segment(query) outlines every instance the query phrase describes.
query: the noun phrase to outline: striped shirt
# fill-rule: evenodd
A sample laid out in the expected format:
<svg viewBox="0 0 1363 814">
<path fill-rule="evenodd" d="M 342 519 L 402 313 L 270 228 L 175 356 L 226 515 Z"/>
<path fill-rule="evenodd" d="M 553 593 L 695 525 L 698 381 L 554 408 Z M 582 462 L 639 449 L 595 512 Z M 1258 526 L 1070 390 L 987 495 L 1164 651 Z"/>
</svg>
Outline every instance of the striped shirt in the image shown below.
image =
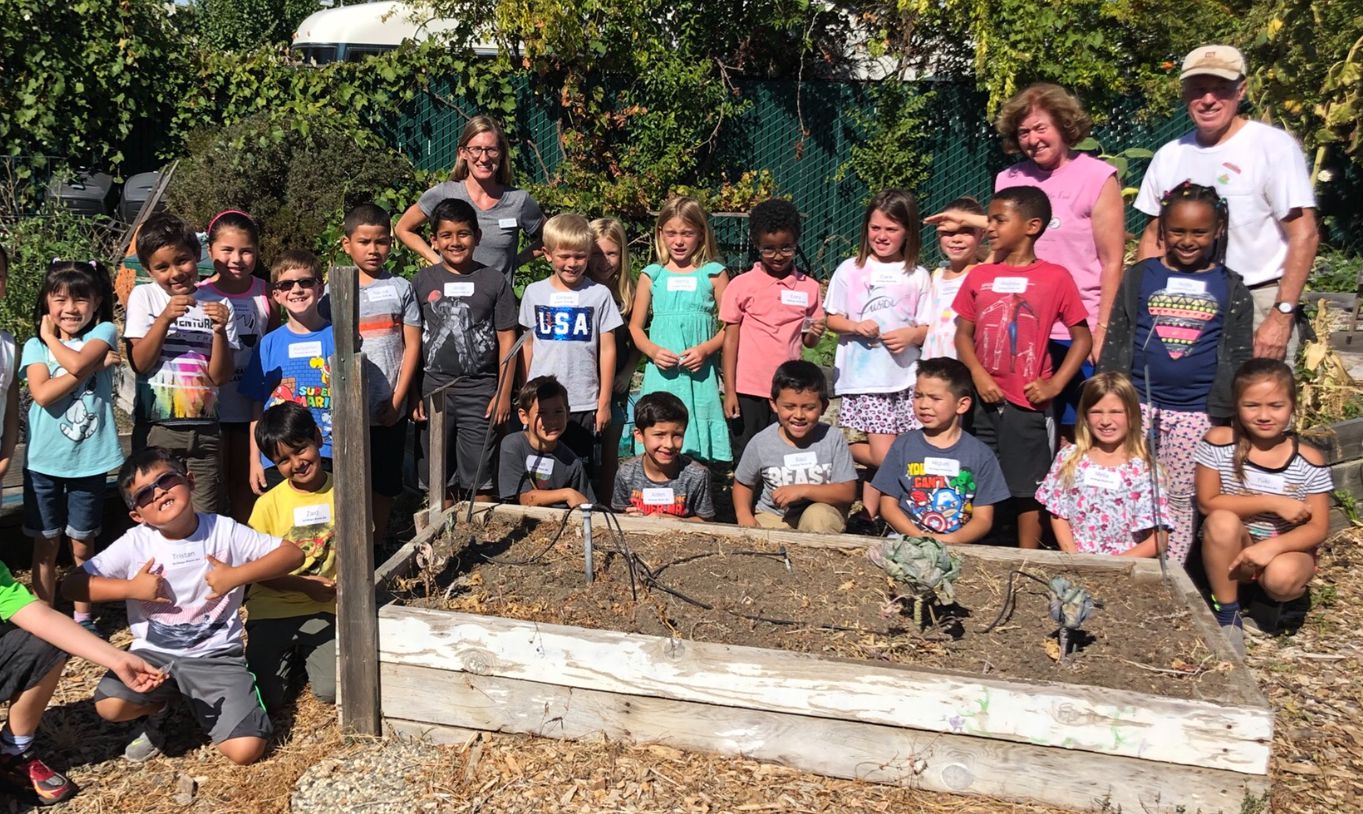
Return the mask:
<svg viewBox="0 0 1363 814">
<path fill-rule="evenodd" d="M 1310 494 L 1329 493 L 1334 489 L 1330 469 L 1311 463 L 1301 455 L 1295 435 L 1293 453 L 1285 465 L 1275 468 L 1262 467 L 1247 459 L 1243 465 L 1244 481 L 1236 476 L 1234 464 L 1235 443 L 1220 445 L 1205 440 L 1201 441 L 1195 453 L 1195 462 L 1217 472 L 1220 478 L 1222 494 L 1237 496 L 1261 494 L 1285 496 L 1302 502 Z M 1301 524 L 1288 522 L 1274 512 L 1264 512 L 1248 518 L 1244 525 L 1255 540 L 1280 535 Z"/>
</svg>

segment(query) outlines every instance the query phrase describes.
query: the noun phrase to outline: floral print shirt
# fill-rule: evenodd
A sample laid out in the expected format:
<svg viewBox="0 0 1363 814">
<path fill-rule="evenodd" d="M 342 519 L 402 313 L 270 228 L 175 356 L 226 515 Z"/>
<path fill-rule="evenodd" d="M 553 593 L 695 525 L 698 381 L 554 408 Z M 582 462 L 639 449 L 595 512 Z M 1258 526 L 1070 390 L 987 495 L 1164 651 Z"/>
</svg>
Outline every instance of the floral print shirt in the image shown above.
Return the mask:
<svg viewBox="0 0 1363 814">
<path fill-rule="evenodd" d="M 1086 457 L 1074 469 L 1072 481 L 1066 485 L 1061 475 L 1065 462 L 1074 454 L 1075 446 L 1068 446 L 1060 452 L 1036 494 L 1036 500 L 1054 516 L 1064 519 L 1070 524 L 1073 539 L 1080 553 L 1117 555 L 1129 550 L 1156 525 L 1149 469 L 1144 459 L 1133 458 L 1117 467 L 1105 467 Z M 1158 508 L 1159 526 L 1168 529 L 1171 523 L 1166 494 L 1161 483 Z"/>
</svg>

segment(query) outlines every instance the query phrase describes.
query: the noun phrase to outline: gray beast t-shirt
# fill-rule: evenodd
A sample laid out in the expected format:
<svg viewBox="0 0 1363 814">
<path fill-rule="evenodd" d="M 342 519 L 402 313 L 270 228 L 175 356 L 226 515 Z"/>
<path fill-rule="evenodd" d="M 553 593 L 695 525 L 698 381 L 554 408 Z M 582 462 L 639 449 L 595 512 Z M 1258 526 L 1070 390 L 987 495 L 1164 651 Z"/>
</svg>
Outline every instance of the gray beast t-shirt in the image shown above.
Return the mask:
<svg viewBox="0 0 1363 814">
<path fill-rule="evenodd" d="M 429 218 L 437 205 L 444 200 L 451 198 L 462 200 L 474 206 L 481 234 L 479 242 L 474 251 L 474 260 L 496 270 L 512 282 L 520 234 L 524 232 L 532 241 L 539 239 L 546 219 L 537 202 L 523 189 L 507 188 L 495 206 L 486 210 L 479 209 L 471 200 L 464 181 L 444 181 L 422 194 L 416 205 Z"/>
<path fill-rule="evenodd" d="M 782 440 L 779 424 L 774 424 L 761 431 L 749 442 L 735 471 L 735 480 L 754 488 L 760 479 L 762 487 L 755 511 L 784 516 L 786 511 L 799 509 L 808 504 L 806 500 L 783 509 L 773 504 L 772 493 L 780 486 L 796 484 L 830 484 L 857 480 L 857 475 L 849 448 L 841 432 L 821 422 L 811 430 L 812 443 L 805 447 L 797 447 Z"/>
<path fill-rule="evenodd" d="M 921 429 L 901 434 L 893 443 L 872 482 L 877 490 L 898 500 L 900 508 L 922 529 L 939 534 L 950 534 L 959 530 L 969 521 L 975 505 L 992 505 L 1009 499 L 1011 494 L 1003 477 L 999 463 L 990 448 L 973 436 L 964 432 L 951 447 L 941 448 L 928 444 Z"/>
<path fill-rule="evenodd" d="M 601 386 L 599 355 L 601 343 L 607 340 L 615 342 L 611 332 L 624 323 L 609 290 L 604 286 L 586 279 L 577 289 L 565 291 L 554 287 L 551 278 L 533 283 L 525 289 L 519 313 L 520 324 L 532 331 L 532 360 L 528 379 L 553 374 L 568 391 L 570 412 L 596 411 Z"/>
<path fill-rule="evenodd" d="M 707 520 L 714 518 L 710 472 L 705 466 L 683 455 L 680 470 L 675 480 L 651 481 L 644 471 L 643 458 L 637 457 L 622 464 L 616 476 L 611 507 L 619 512 L 633 507 L 646 515 L 661 514 L 679 517 L 700 517 Z"/>
</svg>

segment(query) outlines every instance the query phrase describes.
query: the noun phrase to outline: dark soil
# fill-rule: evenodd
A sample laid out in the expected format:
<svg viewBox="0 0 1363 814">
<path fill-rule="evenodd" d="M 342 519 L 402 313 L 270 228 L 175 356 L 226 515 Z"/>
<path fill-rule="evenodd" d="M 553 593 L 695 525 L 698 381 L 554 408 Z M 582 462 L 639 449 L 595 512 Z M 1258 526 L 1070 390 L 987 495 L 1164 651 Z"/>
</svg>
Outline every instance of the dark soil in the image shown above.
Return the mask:
<svg viewBox="0 0 1363 814">
<path fill-rule="evenodd" d="M 956 586 L 956 603 L 932 608 L 935 624 L 924 613 L 924 629 L 914 624 L 911 601 L 888 605 L 896 585 L 862 554 L 834 549 L 794 548 L 706 536 L 702 524 L 695 534 L 660 537 L 629 533 L 625 544 L 656 578 L 652 587 L 641 569 L 635 569 L 634 599 L 629 571 L 614 534 L 596 524 L 595 583 L 585 584 L 579 530 L 570 527 L 555 544 L 559 523 L 493 519 L 485 526 L 476 524 L 473 545 L 463 527 L 437 544 L 436 563 L 453 554 L 440 574 L 425 572 L 394 587 L 399 601 L 408 604 L 518 619 L 928 667 L 1011 678 L 1085 684 L 1179 697 L 1221 700 L 1231 695 L 1228 680 L 1229 663 L 1220 662 L 1200 639 L 1185 605 L 1162 584 L 1139 584 L 1120 574 L 1073 569 L 1046 573 L 1033 565 L 1028 571 L 1045 581 L 1060 573 L 1081 584 L 1103 603 L 1072 638 L 1070 655 L 1060 664 L 1046 586 L 1025 577 L 1015 577 L 1015 611 L 990 632 L 982 632 L 1000 613 L 1011 576 L 1008 564 L 967 558 Z"/>
</svg>

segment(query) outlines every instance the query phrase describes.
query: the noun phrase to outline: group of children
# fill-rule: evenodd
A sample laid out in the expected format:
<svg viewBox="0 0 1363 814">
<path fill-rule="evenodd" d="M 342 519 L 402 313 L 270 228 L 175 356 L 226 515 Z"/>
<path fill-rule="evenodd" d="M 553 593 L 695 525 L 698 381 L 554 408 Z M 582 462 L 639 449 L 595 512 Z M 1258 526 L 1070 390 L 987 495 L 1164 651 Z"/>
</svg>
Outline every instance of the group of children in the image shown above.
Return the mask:
<svg viewBox="0 0 1363 814">
<path fill-rule="evenodd" d="M 1082 385 L 1072 443 L 1058 451 L 1053 403 L 1093 351 L 1087 315 L 1069 272 L 1033 252 L 1052 215 L 1046 194 L 1026 185 L 997 192 L 986 210 L 969 198 L 953 202 L 936 222 L 944 265 L 931 274 L 919 264 L 919 211 L 910 193 L 889 189 L 867 207 L 858 254 L 839 265 L 825 291 L 797 263 L 801 218 L 791 202 L 769 199 L 749 213 L 756 264 L 730 280 L 702 205 L 689 197 L 670 200 L 656 220 L 653 263 L 634 276 L 619 222 L 561 213 L 543 225 L 543 251 L 553 273 L 516 296 L 507 275 L 473 259 L 481 233 L 473 206 L 453 198 L 434 206 L 429 222 L 440 261 L 406 282 L 385 268 L 393 242 L 389 213 L 368 203 L 345 214 L 343 248 L 359 271 L 358 324 L 367 370 L 376 535 L 382 535 L 401 484 L 409 418 L 421 422 L 420 451 L 450 460 L 448 494 L 555 507 L 605 502 L 621 513 L 713 520 L 712 465 L 733 463 L 733 514 L 739 525 L 842 533 L 856 500 L 894 532 L 962 544 L 984 540 L 1006 509 L 1025 548 L 1041 544 L 1044 517 L 1062 551 L 1185 559 L 1194 543 L 1196 508 L 1204 514 L 1202 549 L 1217 615 L 1234 636 L 1240 630 L 1239 583 L 1249 580 L 1278 602 L 1304 593 L 1325 528 L 1330 477 L 1319 455 L 1289 432 L 1296 388 L 1286 364 L 1249 359 L 1251 312 L 1243 282 L 1220 261 L 1227 211 L 1214 190 L 1186 183 L 1165 195 L 1161 218 L 1166 256 L 1132 267 L 1122 282 L 1095 375 Z M 305 673 L 318 697 L 335 697 L 335 558 L 332 534 L 330 358 L 335 349 L 320 261 L 308 251 L 287 250 L 258 278 L 258 226 L 245 212 L 224 211 L 206 227 L 215 276 L 198 281 L 199 237 L 177 217 L 156 215 L 138 231 L 137 254 L 152 281 L 131 291 L 121 344 L 113 321 L 110 277 L 96 262 L 53 260 L 34 308 L 34 334 L 15 363 L 13 339 L 0 342 L 5 467 L 13 444 L 18 377 L 33 393 L 25 485 L 26 526 L 34 538 L 33 592 L 49 605 L 57 593 L 56 553 L 68 538 L 78 568 L 60 587 L 75 604 L 75 625 L 35 607 L 0 569 L 0 616 L 112 669 L 96 691 L 96 709 L 107 721 L 139 721 L 125 756 L 140 761 L 158 753 L 167 700 L 180 693 L 221 752 L 240 764 L 259 758 L 289 683 Z M 0 640 L 3 688 L 16 701 L 0 740 L 2 775 L 53 802 L 75 789 L 31 753 L 31 733 L 61 665 L 59 651 L 8 628 Z M 126 359 L 137 379 L 133 453 L 125 462 L 112 417 L 112 368 Z M 105 473 L 119 466 L 118 487 L 137 526 L 97 554 Z M 135 656 L 98 642 L 89 603 L 126 601 Z M 828 330 L 839 336 L 832 378 L 800 356 Z M 617 461 L 634 373 L 645 358 L 642 394 L 633 404 L 633 459 Z M 1072 341 L 1057 362 L 1046 349 L 1054 325 L 1064 325 Z M 495 462 L 482 454 L 514 412 L 524 428 L 501 436 Z M 430 439 L 425 420 L 439 398 L 446 437 Z M 841 431 L 820 419 L 837 394 Z M 246 647 L 238 613 L 248 584 Z"/>
</svg>

